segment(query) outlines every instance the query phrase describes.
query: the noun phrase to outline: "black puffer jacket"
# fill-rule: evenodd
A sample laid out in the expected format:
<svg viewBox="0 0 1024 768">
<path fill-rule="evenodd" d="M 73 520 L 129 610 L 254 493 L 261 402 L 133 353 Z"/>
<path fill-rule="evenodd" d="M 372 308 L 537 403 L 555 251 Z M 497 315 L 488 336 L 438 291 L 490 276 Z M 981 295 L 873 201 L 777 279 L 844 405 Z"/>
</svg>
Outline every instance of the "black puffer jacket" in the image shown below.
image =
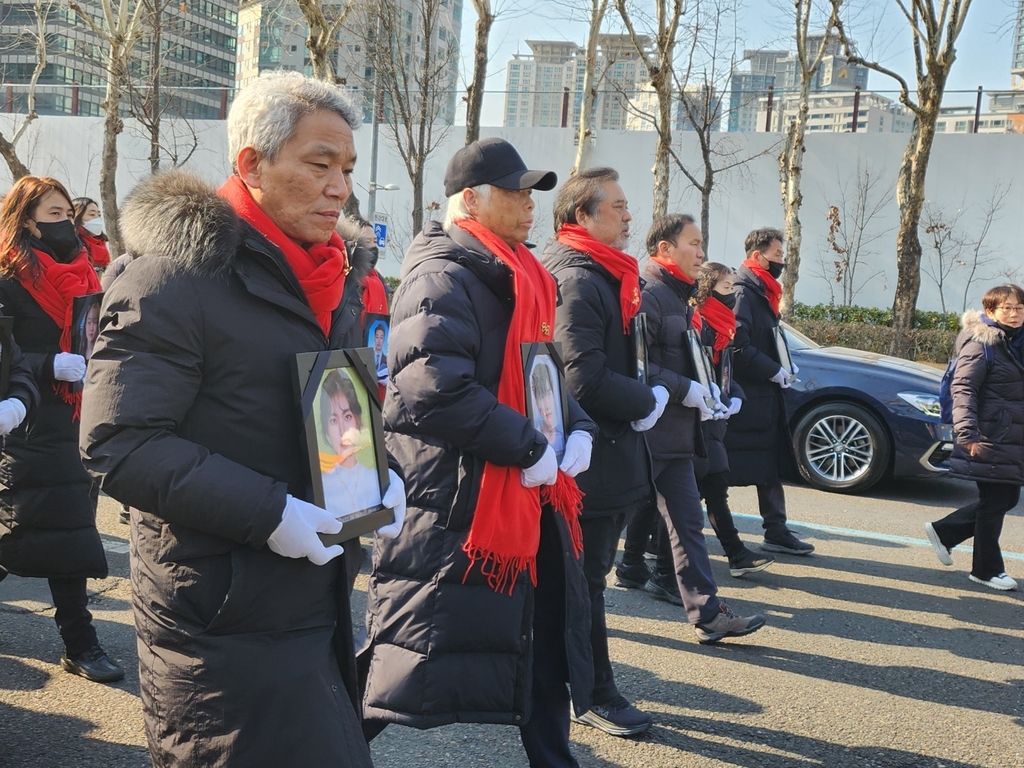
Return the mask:
<svg viewBox="0 0 1024 768">
<path fill-rule="evenodd" d="M 139 643 L 140 689 L 154 766 L 369 766 L 372 762 L 355 713 L 355 668 L 344 557 L 323 566 L 274 554 L 265 543 L 281 520 L 287 493 L 312 502 L 309 469 L 302 446 L 303 426 L 294 392 L 295 353 L 362 346 L 360 280 L 367 265 L 353 263 L 327 338 L 281 252 L 239 218 L 217 192 L 189 173 L 177 170 L 151 177 L 134 189 L 120 212 L 122 232 L 130 252 L 140 254 L 111 285 L 104 299 L 100 336 L 87 375 L 82 426 L 82 453 L 108 494 L 140 511 L 133 519 L 131 549 L 132 592 Z"/>
<path fill-rule="evenodd" d="M 383 406 L 387 446 L 405 473 L 408 508 L 404 531 L 395 541 L 376 539 L 367 605 L 368 642 L 359 659 L 368 669 L 363 716 L 427 729 L 460 721 L 520 725 L 529 717 L 534 591 L 527 572 L 521 574 L 511 595 L 495 593 L 477 567 L 471 569 L 462 548 L 472 524 L 484 462 L 523 467 L 536 462 L 547 443 L 528 418 L 497 401 L 497 393 L 513 306 L 510 271 L 493 257 L 480 242 L 455 226 L 450 237 L 433 221 L 414 240 L 404 259 L 403 279 L 393 298 L 389 359 L 390 381 Z M 569 662 L 573 702 L 577 713 L 589 708 L 593 683 L 588 595 L 581 564 L 571 553 L 568 532 L 560 516 L 555 515 L 565 567 L 566 651 Z M 596 429 L 580 408 L 571 400 L 567 431 Z"/>
<path fill-rule="evenodd" d="M 677 279 L 657 264 L 650 263 L 646 269 L 647 281 L 642 291 L 642 311 L 647 315 L 649 380 L 650 386 L 661 385 L 669 391 L 669 401 L 663 414 L 653 428 L 645 434 L 653 459 L 669 459 L 693 456 L 696 445 L 700 446 L 699 453 L 704 453 L 703 439 L 697 439 L 700 424 L 697 410 L 682 404 L 695 377 L 686 333 L 692 328 L 693 309 L 689 302 L 695 291 L 695 285 Z"/>
<path fill-rule="evenodd" d="M 579 484 L 584 494 L 584 516 L 592 517 L 632 512 L 647 504 L 653 495 L 649 453 L 644 435 L 631 429 L 631 422 L 645 418 L 654 410 L 655 402 L 651 387 L 636 380 L 634 373 L 636 365 L 629 335 L 624 335 L 618 281 L 587 254 L 578 252 L 553 239 L 545 247 L 542 260 L 559 284 L 555 339 L 561 343 L 569 391 L 599 427 L 589 471 L 581 476 Z"/>
<path fill-rule="evenodd" d="M 11 532 L 0 537 L 0 564 L 16 575 L 31 577 L 105 578 L 107 574 L 107 563 L 95 522 L 96 498 L 92 480 L 83 466 L 78 450 L 79 424 L 73 420 L 74 408 L 54 392 L 53 364 L 62 331 L 17 280 L 0 280 L 0 303 L 3 313 L 14 318 L 13 337 L 25 357 L 12 368 L 11 394 L 38 406 L 15 431 L 3 439 L 3 455 L 0 459 L 0 535 L 5 529 Z"/>
<path fill-rule="evenodd" d="M 731 418 L 725 439 L 730 465 L 729 482 L 734 486 L 767 484 L 777 481 L 781 469 L 792 466 L 792 446 L 785 411 L 782 389 L 770 379 L 781 369 L 774 334 L 779 321 L 771 309 L 761 279 L 742 265 L 738 270 L 735 285 L 737 326 L 733 346 L 734 376 L 747 397 L 740 412 Z"/>
<path fill-rule="evenodd" d="M 957 362 L 951 387 L 955 444 L 950 461 L 951 475 L 970 480 L 1024 485 L 1024 366 L 1010 349 L 1006 333 L 985 316 L 975 310 L 963 314 L 961 331 L 955 346 Z M 974 457 L 962 446 L 967 443 L 980 443 L 980 450 Z"/>
</svg>

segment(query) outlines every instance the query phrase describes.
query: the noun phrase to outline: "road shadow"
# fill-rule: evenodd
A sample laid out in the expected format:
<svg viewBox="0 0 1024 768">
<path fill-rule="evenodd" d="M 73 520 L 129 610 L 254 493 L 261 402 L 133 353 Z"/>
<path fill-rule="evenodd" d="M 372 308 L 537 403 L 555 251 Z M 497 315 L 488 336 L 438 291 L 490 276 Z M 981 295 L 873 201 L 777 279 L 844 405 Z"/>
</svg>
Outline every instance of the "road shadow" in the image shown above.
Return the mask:
<svg viewBox="0 0 1024 768">
<path fill-rule="evenodd" d="M 0 734 L 20 734 L 18 739 L 4 738 L 0 755 L 0 768 L 52 768 L 56 766 L 73 766 L 77 768 L 149 768 L 151 764 L 147 748 L 99 741 L 87 737 L 96 728 L 96 724 L 79 718 L 36 712 L 0 703 Z"/>
<path fill-rule="evenodd" d="M 4 655 L 0 657 L 0 689 L 15 691 L 30 691 L 43 689 L 46 683 L 50 679 L 51 675 L 45 671 L 26 664 L 19 659 Z"/>
</svg>

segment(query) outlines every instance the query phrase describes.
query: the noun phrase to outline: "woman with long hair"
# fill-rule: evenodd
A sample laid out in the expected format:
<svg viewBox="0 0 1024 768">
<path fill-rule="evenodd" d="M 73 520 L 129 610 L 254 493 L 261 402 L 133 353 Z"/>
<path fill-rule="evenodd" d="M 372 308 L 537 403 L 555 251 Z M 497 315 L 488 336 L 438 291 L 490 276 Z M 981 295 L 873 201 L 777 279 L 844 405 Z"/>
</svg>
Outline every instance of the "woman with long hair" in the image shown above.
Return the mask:
<svg viewBox="0 0 1024 768">
<path fill-rule="evenodd" d="M 89 259 L 95 269 L 102 271 L 109 265 L 111 259 L 107 244 L 108 240 L 105 231 L 105 226 L 99 206 L 93 199 L 85 197 L 78 197 L 71 201 L 74 211 L 73 221 L 77 232 L 87 250 Z"/>
<path fill-rule="evenodd" d="M 17 576 L 47 578 L 56 610 L 55 619 L 66 649 L 60 663 L 69 672 L 97 682 L 111 682 L 123 678 L 123 670 L 108 658 L 99 643 L 87 604 L 86 578 L 106 578 L 108 566 L 95 522 L 96 494 L 80 459 L 78 414 L 81 406 L 80 386 L 87 368 L 83 356 L 70 353 L 73 298 L 100 290 L 99 282 L 75 229 L 71 197 L 56 179 L 27 176 L 18 180 L 0 205 L 0 301 L 6 314 L 14 318 L 13 336 L 29 364 L 40 392 L 40 404 L 28 426 L 7 436 L 0 465 L 0 522 L 8 532 L 0 538 L 0 565 Z"/>
</svg>

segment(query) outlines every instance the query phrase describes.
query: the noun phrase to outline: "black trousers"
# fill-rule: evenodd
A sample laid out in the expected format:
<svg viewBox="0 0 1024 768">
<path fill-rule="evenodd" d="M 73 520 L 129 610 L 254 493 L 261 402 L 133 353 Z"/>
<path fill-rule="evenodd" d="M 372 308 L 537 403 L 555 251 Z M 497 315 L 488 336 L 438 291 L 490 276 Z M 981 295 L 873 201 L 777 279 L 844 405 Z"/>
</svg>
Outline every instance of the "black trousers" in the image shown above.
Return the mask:
<svg viewBox="0 0 1024 768">
<path fill-rule="evenodd" d="M 532 768 L 579 768 L 569 748 L 570 711 L 569 672 L 565 641 L 566 608 L 565 565 L 556 525 L 550 512 L 545 510 L 541 519 L 541 538 L 537 558 L 537 586 L 534 592 L 533 647 L 531 706 L 530 718 L 520 729 L 522 742 Z"/>
<path fill-rule="evenodd" d="M 943 545 L 950 549 L 973 536 L 973 561 L 971 573 L 979 579 L 986 580 L 1003 573 L 1005 569 L 999 542 L 1005 514 L 1016 506 L 1020 497 L 1020 487 L 1016 485 L 978 481 L 979 500 L 958 509 L 933 524 L 934 529 Z"/>
<path fill-rule="evenodd" d="M 697 480 L 699 491 L 706 504 L 708 519 L 729 560 L 734 561 L 744 554 L 746 548 L 739 536 L 728 502 L 728 487 L 727 473 L 723 472 L 704 475 Z"/>
<path fill-rule="evenodd" d="M 48 581 L 55 609 L 55 620 L 65 646 L 68 657 L 77 657 L 98 643 L 91 615 L 87 607 L 88 600 L 85 578 L 52 578 Z"/>
<path fill-rule="evenodd" d="M 583 536 L 583 567 L 591 603 L 591 643 L 594 661 L 595 681 L 593 699 L 594 705 L 603 705 L 619 695 L 614 679 L 608 648 L 604 593 L 606 586 L 606 578 L 613 564 L 626 513 L 580 520 Z"/>
<path fill-rule="evenodd" d="M 787 518 L 784 489 L 780 480 L 775 480 L 772 484 L 756 485 L 759 509 L 766 538 L 771 538 L 783 534 L 787 529 Z"/>
</svg>

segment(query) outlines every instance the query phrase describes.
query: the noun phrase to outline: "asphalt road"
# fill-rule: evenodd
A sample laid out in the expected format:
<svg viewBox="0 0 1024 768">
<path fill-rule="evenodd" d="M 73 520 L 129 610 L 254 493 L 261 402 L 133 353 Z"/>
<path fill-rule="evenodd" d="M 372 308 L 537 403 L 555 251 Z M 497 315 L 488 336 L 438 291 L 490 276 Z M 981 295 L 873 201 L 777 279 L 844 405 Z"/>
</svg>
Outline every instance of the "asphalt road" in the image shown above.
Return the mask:
<svg viewBox="0 0 1024 768">
<path fill-rule="evenodd" d="M 954 568 L 942 568 L 924 539 L 922 525 L 972 496 L 973 486 L 947 480 L 893 483 L 863 497 L 828 495 L 803 487 L 787 488 L 791 521 L 818 550 L 811 558 L 782 557 L 769 571 L 732 579 L 712 535 L 711 550 L 722 594 L 738 612 L 764 612 L 769 626 L 750 637 L 709 647 L 699 645 L 678 609 L 639 592 L 611 588 L 608 595 L 610 644 L 620 690 L 654 716 L 655 726 L 640 738 L 618 739 L 583 726 L 572 726 L 573 749 L 584 768 L 714 766 L 775 767 L 1024 768 L 1024 671 L 1021 666 L 1024 632 L 1021 593 L 998 593 L 967 582 L 970 553 L 956 550 Z M 57 665 L 61 650 L 44 581 L 9 578 L 0 584 L 0 767 L 7 768 L 139 767 L 148 765 L 139 701 L 127 577 L 126 532 L 110 499 L 102 499 L 99 520 L 108 548 L 112 577 L 90 583 L 101 643 L 130 670 L 126 680 L 112 687 L 93 684 L 62 672 Z M 515 728 L 454 726 L 423 732 L 392 726 L 371 747 L 378 768 L 425 768 L 526 765 Z M 1024 507 L 1009 514 L 1002 539 L 1009 574 L 1024 578 Z M 750 488 L 733 492 L 733 508 L 746 514 L 757 510 Z M 738 520 L 745 540 L 757 542 L 758 520 L 748 514 Z M 365 574 L 357 586 L 357 613 L 361 613 Z"/>
</svg>

